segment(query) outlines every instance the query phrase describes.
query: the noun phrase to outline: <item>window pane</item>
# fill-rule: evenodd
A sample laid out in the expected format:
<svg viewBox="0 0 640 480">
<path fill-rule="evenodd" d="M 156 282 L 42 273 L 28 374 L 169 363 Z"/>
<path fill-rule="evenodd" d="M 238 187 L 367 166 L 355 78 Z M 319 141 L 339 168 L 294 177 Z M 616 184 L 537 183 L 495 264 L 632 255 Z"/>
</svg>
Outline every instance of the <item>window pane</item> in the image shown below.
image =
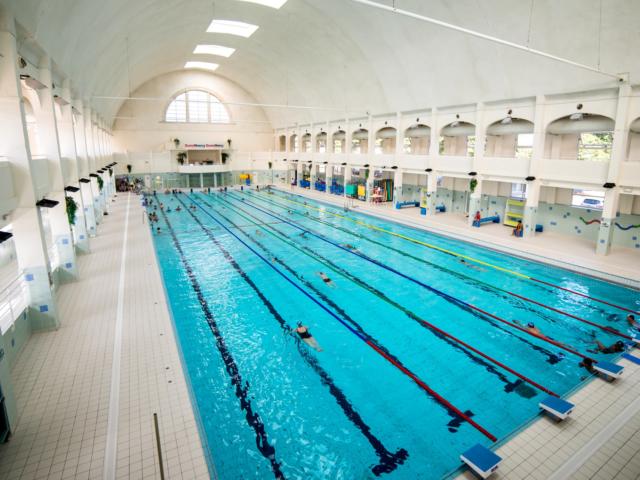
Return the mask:
<svg viewBox="0 0 640 480">
<path fill-rule="evenodd" d="M 601 210 L 603 208 L 604 200 L 604 191 L 592 190 L 574 189 L 572 199 L 572 206 L 583 207 L 591 209 Z"/>
<path fill-rule="evenodd" d="M 211 123 L 229 123 L 229 117 L 226 109 L 215 96 L 209 95 L 210 104 L 211 108 Z"/>
<path fill-rule="evenodd" d="M 189 116 L 189 122 L 206 123 L 209 121 L 208 108 L 208 95 L 206 92 L 198 91 L 189 91 L 188 94 Z"/>
<path fill-rule="evenodd" d="M 181 94 L 170 104 L 166 112 L 165 121 L 170 122 L 186 122 L 186 109 L 185 94 Z"/>
</svg>

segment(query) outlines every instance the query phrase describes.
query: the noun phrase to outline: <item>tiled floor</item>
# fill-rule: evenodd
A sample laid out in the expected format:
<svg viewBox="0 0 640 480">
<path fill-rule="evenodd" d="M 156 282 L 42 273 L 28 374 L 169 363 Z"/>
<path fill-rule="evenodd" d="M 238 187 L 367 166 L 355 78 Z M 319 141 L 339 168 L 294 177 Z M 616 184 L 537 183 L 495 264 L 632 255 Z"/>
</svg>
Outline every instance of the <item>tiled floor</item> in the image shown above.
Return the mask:
<svg viewBox="0 0 640 480">
<path fill-rule="evenodd" d="M 19 421 L 10 442 L 0 446 L 0 479 L 84 479 L 103 478 L 111 381 L 124 219 L 128 194 L 119 197 L 91 243 L 91 254 L 79 257 L 80 281 L 62 286 L 58 292 L 58 306 L 62 324 L 58 331 L 34 334 L 21 353 L 12 372 L 19 406 Z M 126 265 L 116 468 L 117 478 L 160 478 L 153 426 L 153 413 L 158 413 L 166 478 L 171 479 L 209 478 L 208 471 L 178 352 L 147 225 L 142 222 L 143 216 L 138 197 L 131 195 Z"/>
<path fill-rule="evenodd" d="M 595 255 L 595 243 L 552 232 L 545 232 L 530 239 L 515 238 L 511 235 L 512 229 L 498 224 L 487 224 L 478 229 L 468 227 L 466 218 L 459 214 L 440 214 L 433 216 L 420 216 L 418 208 L 394 209 L 391 203 L 375 205 L 357 200 L 349 200 L 359 211 L 381 216 L 422 228 L 427 228 L 433 231 L 482 244 L 491 248 L 509 251 L 521 256 L 533 258 L 540 258 L 567 268 L 579 267 L 582 271 L 591 270 L 591 274 L 598 275 L 602 273 L 609 275 L 611 280 L 625 283 L 640 288 L 640 250 L 628 248 L 614 247 L 608 256 Z M 342 206 L 346 203 L 344 197 L 293 187 L 293 189 L 283 188 L 284 191 L 289 191 Z"/>
</svg>

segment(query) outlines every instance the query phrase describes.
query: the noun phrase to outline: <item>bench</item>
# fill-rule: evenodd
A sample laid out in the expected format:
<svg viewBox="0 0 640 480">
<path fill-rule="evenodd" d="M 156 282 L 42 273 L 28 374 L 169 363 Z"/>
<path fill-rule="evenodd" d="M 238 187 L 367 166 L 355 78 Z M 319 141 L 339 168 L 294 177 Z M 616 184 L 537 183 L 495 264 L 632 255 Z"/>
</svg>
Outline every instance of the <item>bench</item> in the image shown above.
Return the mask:
<svg viewBox="0 0 640 480">
<path fill-rule="evenodd" d="M 404 202 L 396 202 L 395 208 L 398 209 L 409 206 L 413 207 L 417 207 L 421 204 L 417 201 L 406 201 Z"/>
<path fill-rule="evenodd" d="M 445 205 L 437 205 L 439 206 L 435 206 L 435 208 L 436 212 L 442 213 L 446 212 L 446 208 Z"/>
<path fill-rule="evenodd" d="M 479 228 L 482 224 L 489 223 L 500 223 L 500 216 L 498 215 L 494 215 L 496 216 L 485 217 L 478 220 L 474 220 L 473 222 L 473 226 Z"/>
</svg>

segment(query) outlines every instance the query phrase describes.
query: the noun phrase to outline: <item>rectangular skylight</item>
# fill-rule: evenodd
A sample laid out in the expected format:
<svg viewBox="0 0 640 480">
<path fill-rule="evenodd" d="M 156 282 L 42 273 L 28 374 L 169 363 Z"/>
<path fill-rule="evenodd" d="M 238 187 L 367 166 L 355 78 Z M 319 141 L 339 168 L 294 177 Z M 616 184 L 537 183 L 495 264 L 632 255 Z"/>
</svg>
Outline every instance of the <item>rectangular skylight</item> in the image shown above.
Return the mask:
<svg viewBox="0 0 640 480">
<path fill-rule="evenodd" d="M 204 54 L 215 55 L 225 57 L 229 57 L 235 52 L 234 48 L 208 44 L 209 45 L 201 44 L 196 46 L 193 53 L 196 54 Z"/>
<path fill-rule="evenodd" d="M 255 25 L 237 21 L 225 20 L 218 20 L 214 19 L 208 27 L 207 32 L 212 33 L 219 33 L 230 34 L 240 36 L 247 38 L 251 36 L 259 27 Z"/>
<path fill-rule="evenodd" d="M 194 61 L 188 61 L 187 63 L 186 61 L 184 68 L 191 69 L 202 69 L 207 70 L 214 71 L 220 66 L 217 64 L 208 62 Z"/>
<path fill-rule="evenodd" d="M 258 4 L 273 8 L 278 9 L 284 5 L 287 1 L 288 0 L 239 0 L 241 1 Z"/>
</svg>

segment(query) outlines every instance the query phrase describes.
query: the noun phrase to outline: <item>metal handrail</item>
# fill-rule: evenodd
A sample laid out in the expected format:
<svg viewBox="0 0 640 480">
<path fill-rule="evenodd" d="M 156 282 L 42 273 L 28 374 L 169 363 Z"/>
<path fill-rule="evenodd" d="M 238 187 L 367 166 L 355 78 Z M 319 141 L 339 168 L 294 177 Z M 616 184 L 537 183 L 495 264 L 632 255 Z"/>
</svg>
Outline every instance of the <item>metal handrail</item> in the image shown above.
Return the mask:
<svg viewBox="0 0 640 480">
<path fill-rule="evenodd" d="M 26 284 L 22 275 L 18 275 L 5 286 L 0 292 L 0 334 L 4 334 L 13 324 L 18 316 L 28 305 L 28 289 Z"/>
</svg>

